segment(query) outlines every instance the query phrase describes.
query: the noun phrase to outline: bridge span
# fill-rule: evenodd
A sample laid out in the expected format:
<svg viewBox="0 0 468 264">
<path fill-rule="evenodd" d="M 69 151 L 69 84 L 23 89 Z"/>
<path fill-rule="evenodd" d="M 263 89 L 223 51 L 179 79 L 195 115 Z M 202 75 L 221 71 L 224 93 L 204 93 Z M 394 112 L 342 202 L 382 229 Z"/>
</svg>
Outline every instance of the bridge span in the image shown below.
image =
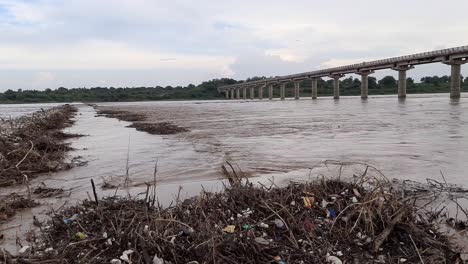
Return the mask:
<svg viewBox="0 0 468 264">
<path fill-rule="evenodd" d="M 294 82 L 294 99 L 300 99 L 300 85 L 303 80 L 311 79 L 312 83 L 312 99 L 317 99 L 317 87 L 318 79 L 324 77 L 329 77 L 333 79 L 333 95 L 335 99 L 339 99 L 340 93 L 340 78 L 352 73 L 357 74 L 361 76 L 361 98 L 366 99 L 368 96 L 368 76 L 372 74 L 377 70 L 390 69 L 398 71 L 398 98 L 406 98 L 407 75 L 407 71 L 412 69 L 417 65 L 432 63 L 443 63 L 451 67 L 450 97 L 455 99 L 460 98 L 461 88 L 461 65 L 468 62 L 468 45 L 458 47 L 439 50 L 391 58 L 372 61 L 319 70 L 253 81 L 224 86 L 217 88 L 220 93 L 224 92 L 227 99 L 241 99 L 241 90 L 243 99 L 247 99 L 247 90 L 249 90 L 249 99 L 255 99 L 255 89 L 258 89 L 258 98 L 263 100 L 263 93 L 265 88 L 267 88 L 269 100 L 273 99 L 273 90 L 275 86 L 279 86 L 280 90 L 280 98 L 285 100 L 285 93 L 286 83 Z"/>
</svg>

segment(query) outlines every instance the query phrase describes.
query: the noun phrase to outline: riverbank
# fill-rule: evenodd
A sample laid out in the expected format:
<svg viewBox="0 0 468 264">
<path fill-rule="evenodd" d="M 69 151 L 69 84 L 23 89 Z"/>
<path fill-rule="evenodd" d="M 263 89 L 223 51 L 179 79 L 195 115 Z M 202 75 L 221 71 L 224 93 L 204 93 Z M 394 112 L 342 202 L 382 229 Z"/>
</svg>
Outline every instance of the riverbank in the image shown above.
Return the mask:
<svg viewBox="0 0 468 264">
<path fill-rule="evenodd" d="M 426 209 L 417 204 L 421 192 L 411 194 L 404 189 L 396 190 L 390 182 L 383 177 L 375 177 L 366 172 L 352 180 L 316 178 L 303 183 L 291 182 L 282 188 L 273 183 L 267 186 L 251 184 L 241 173 L 224 167 L 224 174 L 229 182 L 224 192 L 214 193 L 203 191 L 197 196 L 183 201 L 176 198 L 175 203 L 168 207 L 159 206 L 155 191 L 156 180 L 149 182 L 145 196 L 140 199 L 114 196 L 100 198 L 95 191 L 92 200 L 86 200 L 75 206 L 67 207 L 53 213 L 48 221 L 41 223 L 43 233 L 37 235 L 32 246 L 24 246 L 18 255 L 9 257 L 9 263 L 158 263 L 335 263 L 462 263 L 459 249 L 448 240 L 447 236 L 438 231 L 442 217 L 421 217 L 421 210 Z"/>
<path fill-rule="evenodd" d="M 62 140 L 80 135 L 66 134 L 61 130 L 74 124 L 72 118 L 77 110 L 74 106 L 66 105 L 50 109 L 46 111 L 42 110 L 33 114 L 13 119 L 3 119 L 0 124 L 0 187 L 12 185 L 20 183 L 32 178 L 41 173 L 61 170 L 66 169 L 68 165 L 62 162 L 66 152 L 72 148 Z"/>
<path fill-rule="evenodd" d="M 0 196 L 2 199 L 0 203 L 0 223 L 4 222 L 15 215 L 17 210 L 33 207 L 39 205 L 32 197 L 32 193 L 36 193 L 40 194 L 48 187 L 42 187 L 42 189 L 30 188 L 30 181 L 40 174 L 69 169 L 74 165 L 64 161 L 66 156 L 67 151 L 73 149 L 63 140 L 75 137 L 79 137 L 81 135 L 66 133 L 61 130 L 74 124 L 73 118 L 77 110 L 74 106 L 68 105 L 64 105 L 46 110 L 42 110 L 29 115 L 11 119 L 2 119 L 0 122 L 0 188 L 25 184 L 28 193 L 24 194 L 11 193 L 5 196 Z"/>
</svg>

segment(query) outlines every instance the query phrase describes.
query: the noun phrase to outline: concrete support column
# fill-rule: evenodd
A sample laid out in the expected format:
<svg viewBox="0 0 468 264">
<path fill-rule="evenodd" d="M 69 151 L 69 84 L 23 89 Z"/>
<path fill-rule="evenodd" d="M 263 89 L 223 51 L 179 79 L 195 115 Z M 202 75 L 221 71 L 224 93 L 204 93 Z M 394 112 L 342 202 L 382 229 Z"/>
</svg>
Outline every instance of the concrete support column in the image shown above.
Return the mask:
<svg viewBox="0 0 468 264">
<path fill-rule="evenodd" d="M 242 90 L 243 88 L 243 99 L 246 100 L 247 98 L 247 87 L 243 87 Z"/>
<path fill-rule="evenodd" d="M 231 99 L 234 99 L 234 89 L 231 89 L 230 91 L 231 95 Z"/>
<path fill-rule="evenodd" d="M 239 100 L 240 100 L 240 88 L 236 88 L 236 99 Z"/>
<path fill-rule="evenodd" d="M 263 98 L 263 92 L 264 86 L 262 85 L 260 86 L 259 87 L 259 99 L 262 100 Z"/>
<path fill-rule="evenodd" d="M 332 78 L 334 79 L 333 83 L 334 83 L 333 95 L 334 99 L 339 99 L 340 95 L 340 78 L 341 78 L 345 75 L 341 74 L 332 74 L 331 77 Z"/>
<path fill-rule="evenodd" d="M 269 100 L 272 100 L 273 98 L 273 85 L 271 84 L 268 85 L 269 96 Z"/>
<path fill-rule="evenodd" d="M 250 87 L 250 99 L 252 99 L 252 101 L 255 97 L 255 93 L 253 92 L 255 92 L 254 87 Z"/>
<path fill-rule="evenodd" d="M 368 74 L 362 74 L 361 77 L 361 99 L 367 99 L 368 97 Z"/>
<path fill-rule="evenodd" d="M 284 100 L 285 98 L 285 89 L 286 83 L 280 83 L 280 96 L 281 100 Z"/>
<path fill-rule="evenodd" d="M 367 99 L 368 97 L 368 77 L 369 75 L 374 73 L 374 71 L 368 70 L 364 71 L 360 71 L 356 72 L 356 74 L 361 75 L 361 99 Z"/>
<path fill-rule="evenodd" d="M 317 78 L 313 78 L 311 79 L 312 83 L 312 99 L 317 99 L 317 86 L 318 80 Z"/>
<path fill-rule="evenodd" d="M 398 98 L 402 99 L 406 98 L 407 82 L 407 76 L 406 72 L 410 69 L 414 68 L 413 66 L 407 65 L 402 65 L 393 68 L 391 69 L 398 71 Z"/>
<path fill-rule="evenodd" d="M 225 91 L 225 98 L 228 99 L 229 99 L 229 90 L 225 90 L 224 93 Z"/>
<path fill-rule="evenodd" d="M 451 78 L 450 76 L 451 83 L 450 98 L 455 99 L 459 99 L 461 96 L 461 65 L 466 63 L 467 62 L 468 62 L 467 60 L 452 60 L 448 61 L 444 61 L 443 63 L 451 66 Z"/>
<path fill-rule="evenodd" d="M 405 98 L 406 96 L 407 85 L 406 76 L 406 70 L 402 70 L 398 71 L 398 73 L 399 78 L 398 81 L 398 97 L 401 98 Z"/>
<path fill-rule="evenodd" d="M 294 97 L 297 101 L 300 97 L 300 81 L 295 81 L 294 84 Z"/>
</svg>

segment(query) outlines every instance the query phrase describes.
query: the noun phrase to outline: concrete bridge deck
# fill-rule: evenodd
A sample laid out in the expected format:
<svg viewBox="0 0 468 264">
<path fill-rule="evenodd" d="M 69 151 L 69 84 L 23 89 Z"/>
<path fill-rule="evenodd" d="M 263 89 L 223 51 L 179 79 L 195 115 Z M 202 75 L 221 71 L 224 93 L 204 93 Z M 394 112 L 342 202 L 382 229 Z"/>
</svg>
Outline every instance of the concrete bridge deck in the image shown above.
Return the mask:
<svg viewBox="0 0 468 264">
<path fill-rule="evenodd" d="M 250 99 L 255 99 L 255 89 L 259 89 L 259 99 L 263 99 L 263 88 L 268 87 L 269 100 L 273 98 L 273 88 L 275 84 L 279 84 L 280 88 L 280 95 L 281 99 L 285 99 L 285 89 L 286 83 L 294 82 L 294 98 L 299 100 L 300 82 L 307 79 L 312 79 L 312 99 L 317 99 L 317 79 L 324 77 L 329 77 L 334 79 L 334 98 L 338 100 L 340 95 L 339 84 L 339 79 L 345 75 L 353 73 L 361 76 L 361 97 L 364 99 L 368 97 L 368 76 L 377 70 L 388 69 L 392 69 L 398 71 L 399 75 L 398 80 L 398 98 L 406 98 L 406 73 L 416 65 L 432 63 L 443 63 L 451 66 L 451 86 L 450 97 L 455 99 L 460 98 L 461 86 L 461 65 L 468 62 L 468 45 L 459 47 L 445 49 L 379 60 L 372 61 L 325 69 L 283 76 L 219 87 L 217 91 L 226 93 L 226 98 L 237 99 L 241 99 L 240 91 L 242 90 L 243 99 L 247 99 L 247 89 L 250 89 Z"/>
</svg>

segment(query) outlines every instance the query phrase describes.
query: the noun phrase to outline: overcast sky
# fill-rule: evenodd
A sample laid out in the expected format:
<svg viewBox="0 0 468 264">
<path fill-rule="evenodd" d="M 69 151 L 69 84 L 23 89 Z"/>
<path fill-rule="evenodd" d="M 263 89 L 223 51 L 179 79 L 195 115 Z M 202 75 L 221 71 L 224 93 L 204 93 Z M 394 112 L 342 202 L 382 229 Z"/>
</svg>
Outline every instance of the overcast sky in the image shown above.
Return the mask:
<svg viewBox="0 0 468 264">
<path fill-rule="evenodd" d="M 118 0 L 0 0 L 0 92 L 9 89 L 39 89 L 63 87 L 186 85 L 190 83 L 196 84 L 214 78 L 228 77 L 239 79 L 255 76 L 283 75 L 358 62 L 458 46 L 468 45 L 468 0 L 397 0 L 387 1 L 365 0 L 302 0 L 298 1 L 252 0 L 237 0 L 233 1 L 213 0 L 182 1 Z M 416 67 L 407 75 L 416 79 L 426 75 L 444 75 L 450 72 L 449 66 L 437 64 Z M 376 77 L 394 73 L 390 71 L 379 71 Z M 467 76 L 468 65 L 464 65 L 462 72 Z"/>
</svg>

